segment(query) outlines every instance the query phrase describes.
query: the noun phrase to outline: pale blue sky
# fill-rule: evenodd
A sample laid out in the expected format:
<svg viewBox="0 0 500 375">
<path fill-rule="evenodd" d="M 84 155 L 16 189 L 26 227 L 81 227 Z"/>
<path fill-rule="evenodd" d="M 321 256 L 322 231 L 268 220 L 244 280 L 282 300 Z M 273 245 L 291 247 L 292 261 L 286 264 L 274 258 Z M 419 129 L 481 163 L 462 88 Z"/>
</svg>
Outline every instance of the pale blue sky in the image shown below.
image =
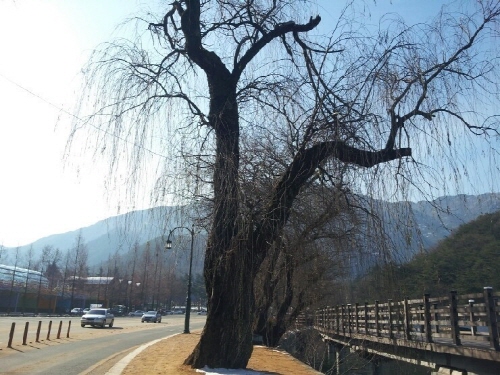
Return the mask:
<svg viewBox="0 0 500 375">
<path fill-rule="evenodd" d="M 158 0 L 150 2 L 131 0 L 30 0 L 14 1 L 2 0 L 0 4 L 0 44 L 1 48 L 0 71 L 0 176 L 0 244 L 7 246 L 23 245 L 50 234 L 66 232 L 116 214 L 116 202 L 107 202 L 103 190 L 105 175 L 103 167 L 78 158 L 74 158 L 65 166 L 63 159 L 64 149 L 72 118 L 59 108 L 72 113 L 80 85 L 79 72 L 93 48 L 115 36 L 121 36 L 114 28 L 126 18 L 133 15 L 147 3 L 153 8 L 167 2 Z M 367 0 L 372 9 L 373 23 L 385 12 L 396 12 L 413 18 L 414 22 L 426 21 L 444 3 L 436 0 L 415 1 L 411 0 L 377 0 L 377 6 Z M 323 27 L 328 28 L 334 21 L 338 10 L 344 2 L 339 0 L 318 0 L 318 11 L 323 17 Z M 121 202 L 123 212 L 127 206 L 127 202 Z M 138 202 L 136 208 L 147 204 Z"/>
<path fill-rule="evenodd" d="M 0 1 L 0 44 L 2 48 L 0 63 L 0 174 L 2 182 L 0 189 L 0 244 L 7 246 L 23 245 L 44 236 L 74 229 L 91 224 L 115 213 L 117 208 L 109 207 L 102 191 L 104 175 L 98 168 L 77 171 L 70 165 L 64 166 L 63 159 L 64 149 L 72 119 L 57 108 L 63 108 L 72 114 L 80 85 L 79 74 L 93 47 L 111 38 L 116 26 L 137 9 L 137 2 L 114 0 L 44 0 Z"/>
</svg>

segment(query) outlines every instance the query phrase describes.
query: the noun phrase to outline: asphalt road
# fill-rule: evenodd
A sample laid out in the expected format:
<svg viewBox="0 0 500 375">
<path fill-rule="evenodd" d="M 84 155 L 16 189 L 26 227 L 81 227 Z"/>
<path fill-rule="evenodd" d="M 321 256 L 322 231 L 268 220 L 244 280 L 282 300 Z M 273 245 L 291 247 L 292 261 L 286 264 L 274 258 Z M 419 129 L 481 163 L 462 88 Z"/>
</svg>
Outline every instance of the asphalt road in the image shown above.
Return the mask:
<svg viewBox="0 0 500 375">
<path fill-rule="evenodd" d="M 97 364 L 109 362 L 110 366 L 139 345 L 175 334 L 183 332 L 184 324 L 184 315 L 172 315 L 163 318 L 162 323 L 140 323 L 140 318 L 116 318 L 113 328 L 81 328 L 77 318 L 24 318 L 0 317 L 0 374 L 63 374 L 67 375 L 76 374 L 91 374 L 93 369 Z M 205 316 L 191 315 L 190 330 L 201 329 L 205 323 Z M 12 322 L 16 322 L 16 333 L 13 340 L 12 348 L 7 348 L 9 334 Z M 40 343 L 35 343 L 36 331 L 39 320 L 43 321 L 40 337 Z M 24 329 L 27 320 L 29 324 L 27 345 L 22 345 Z M 50 340 L 46 340 L 49 319 L 53 321 Z M 56 338 L 60 320 L 63 321 L 60 340 Z M 69 320 L 72 321 L 70 338 L 66 338 L 66 334 Z"/>
</svg>

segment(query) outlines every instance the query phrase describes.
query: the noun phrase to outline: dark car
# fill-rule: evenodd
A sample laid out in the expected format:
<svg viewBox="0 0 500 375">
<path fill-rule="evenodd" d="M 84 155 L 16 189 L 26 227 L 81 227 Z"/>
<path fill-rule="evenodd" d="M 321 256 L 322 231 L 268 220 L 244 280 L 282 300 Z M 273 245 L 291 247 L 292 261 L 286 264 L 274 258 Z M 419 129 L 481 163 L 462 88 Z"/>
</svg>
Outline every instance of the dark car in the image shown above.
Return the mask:
<svg viewBox="0 0 500 375">
<path fill-rule="evenodd" d="M 116 316 L 126 316 L 127 314 L 127 307 L 123 305 L 116 305 L 111 308 L 112 313 Z"/>
<path fill-rule="evenodd" d="M 156 311 L 148 311 L 142 315 L 141 321 L 142 323 L 146 322 L 161 323 L 161 321 L 162 317 L 160 313 Z"/>
</svg>

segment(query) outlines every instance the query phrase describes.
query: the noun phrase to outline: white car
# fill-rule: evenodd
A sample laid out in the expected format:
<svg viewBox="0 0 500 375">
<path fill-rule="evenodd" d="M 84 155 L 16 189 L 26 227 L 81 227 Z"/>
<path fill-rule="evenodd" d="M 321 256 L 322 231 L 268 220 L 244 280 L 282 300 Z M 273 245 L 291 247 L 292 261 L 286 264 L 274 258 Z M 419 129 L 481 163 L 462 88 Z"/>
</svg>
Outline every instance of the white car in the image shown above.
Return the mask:
<svg viewBox="0 0 500 375">
<path fill-rule="evenodd" d="M 106 324 L 111 328 L 114 322 L 114 316 L 109 309 L 101 308 L 96 308 L 94 309 L 90 309 L 86 314 L 82 316 L 81 321 L 81 327 L 88 325 L 95 327 L 97 326 L 103 328 Z"/>
<path fill-rule="evenodd" d="M 141 316 L 142 318 L 142 315 L 146 312 L 142 310 L 135 310 L 137 311 L 130 312 L 128 315 L 132 317 L 137 316 Z"/>
<path fill-rule="evenodd" d="M 70 312 L 71 315 L 82 315 L 83 313 L 83 309 L 81 308 L 73 308 Z"/>
<path fill-rule="evenodd" d="M 160 313 L 156 311 L 148 311 L 143 314 L 141 320 L 142 323 L 146 322 L 161 323 L 161 321 L 162 317 Z"/>
</svg>

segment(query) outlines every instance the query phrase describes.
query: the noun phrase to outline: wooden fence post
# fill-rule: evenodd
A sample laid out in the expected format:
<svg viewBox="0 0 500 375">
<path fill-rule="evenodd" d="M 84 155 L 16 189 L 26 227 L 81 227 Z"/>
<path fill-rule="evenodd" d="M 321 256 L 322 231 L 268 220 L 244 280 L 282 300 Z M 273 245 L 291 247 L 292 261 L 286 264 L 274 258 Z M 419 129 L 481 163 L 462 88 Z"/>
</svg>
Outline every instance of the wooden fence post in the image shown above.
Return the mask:
<svg viewBox="0 0 500 375">
<path fill-rule="evenodd" d="M 477 328 L 475 322 L 474 309 L 473 311 L 474 305 L 473 307 L 475 300 L 471 299 L 468 300 L 469 306 L 469 316 L 471 327 L 470 326 L 471 335 L 474 336 L 475 336 L 477 332 Z"/>
<path fill-rule="evenodd" d="M 358 335 L 359 331 L 359 303 L 355 303 L 355 324 L 356 332 Z"/>
<path fill-rule="evenodd" d="M 392 313 L 392 299 L 388 299 L 387 307 L 388 317 L 388 322 L 389 338 L 394 338 L 393 330 Z"/>
<path fill-rule="evenodd" d="M 431 324 L 430 303 L 429 299 L 430 295 L 428 294 L 424 294 L 423 303 L 424 301 L 424 323 L 425 341 L 429 343 L 433 342 L 432 341 L 432 337 Z"/>
<path fill-rule="evenodd" d="M 329 307 L 328 314 L 328 323 L 329 331 L 331 332 L 333 329 L 333 307 Z"/>
<path fill-rule="evenodd" d="M 335 307 L 335 312 L 336 328 L 336 334 L 339 335 L 340 331 L 339 313 L 339 309 L 337 304 Z"/>
<path fill-rule="evenodd" d="M 408 297 L 405 297 L 403 302 L 404 324 L 404 331 L 405 337 L 407 340 L 411 340 L 411 334 L 410 317 L 410 313 L 408 303 Z"/>
<path fill-rule="evenodd" d="M 393 310 L 395 314 L 394 323 L 395 321 L 395 330 L 398 336 L 399 337 L 400 337 L 400 333 L 402 329 L 402 316 L 401 307 L 402 305 L 400 301 L 398 301 L 393 305 L 395 309 L 396 310 Z"/>
<path fill-rule="evenodd" d="M 369 334 L 369 330 L 368 313 L 368 303 L 369 302 L 365 301 L 364 306 L 364 312 L 365 330 L 365 335 L 367 335 Z"/>
<path fill-rule="evenodd" d="M 347 321 L 348 331 L 349 337 L 351 334 L 351 304 L 347 304 Z"/>
<path fill-rule="evenodd" d="M 374 309 L 375 307 L 374 315 L 375 313 L 375 326 L 376 336 L 379 337 L 380 335 L 379 318 L 379 301 L 377 300 L 376 299 Z"/>
<path fill-rule="evenodd" d="M 329 325 L 328 315 L 329 307 L 327 306 L 324 310 L 324 315 L 323 328 L 326 332 L 328 329 L 328 323 Z"/>
<path fill-rule="evenodd" d="M 492 287 L 484 287 L 484 297 L 486 306 L 486 310 L 488 322 L 489 333 L 490 345 L 494 350 L 499 351 L 500 349 L 499 341 L 497 320 L 495 307 L 495 303 L 493 299 L 492 291 Z"/>
<path fill-rule="evenodd" d="M 459 334 L 458 320 L 457 301 L 457 292 L 455 291 L 451 291 L 450 294 L 450 319 L 452 339 L 454 344 L 458 346 L 461 345 L 461 340 Z"/>
<path fill-rule="evenodd" d="M 341 317 L 342 333 L 344 337 L 345 335 L 345 324 L 344 320 L 345 316 L 345 305 L 342 304 L 341 307 Z"/>
<path fill-rule="evenodd" d="M 424 314 L 424 305 L 423 304 L 419 305 L 419 321 L 421 322 L 426 320 L 425 319 Z M 425 333 L 425 326 L 425 322 L 424 323 L 424 324 L 419 324 L 419 333 Z"/>
<path fill-rule="evenodd" d="M 433 319 L 434 319 L 435 332 L 438 333 L 440 332 L 439 321 L 438 304 L 436 303 L 433 304 L 434 311 L 434 315 Z"/>
</svg>

